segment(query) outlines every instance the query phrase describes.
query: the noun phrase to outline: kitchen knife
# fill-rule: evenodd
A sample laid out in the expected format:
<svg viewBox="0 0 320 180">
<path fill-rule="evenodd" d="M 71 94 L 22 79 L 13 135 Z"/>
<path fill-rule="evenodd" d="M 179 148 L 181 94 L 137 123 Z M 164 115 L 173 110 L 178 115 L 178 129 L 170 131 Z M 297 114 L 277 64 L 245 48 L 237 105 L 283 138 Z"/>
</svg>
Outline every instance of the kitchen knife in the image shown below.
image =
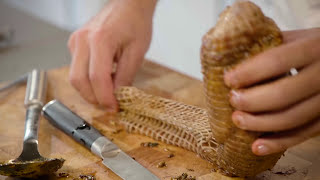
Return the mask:
<svg viewBox="0 0 320 180">
<path fill-rule="evenodd" d="M 42 112 L 43 116 L 52 124 L 59 129 L 89 149 L 95 154 L 103 159 L 103 164 L 124 180 L 160 180 L 157 177 L 125 153 L 114 144 L 110 140 L 105 137 L 97 130 L 76 114 L 69 109 L 67 107 L 57 100 L 52 100 L 43 107 Z"/>
</svg>

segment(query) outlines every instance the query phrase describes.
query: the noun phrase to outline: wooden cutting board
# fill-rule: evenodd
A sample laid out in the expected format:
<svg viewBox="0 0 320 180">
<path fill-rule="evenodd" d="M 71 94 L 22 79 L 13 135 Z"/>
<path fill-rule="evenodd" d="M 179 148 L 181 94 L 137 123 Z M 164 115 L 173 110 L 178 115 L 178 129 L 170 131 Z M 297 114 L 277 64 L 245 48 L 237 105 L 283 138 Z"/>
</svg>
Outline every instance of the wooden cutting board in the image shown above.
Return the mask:
<svg viewBox="0 0 320 180">
<path fill-rule="evenodd" d="M 224 177 L 212 172 L 212 165 L 199 157 L 195 153 L 176 147 L 159 142 L 159 146 L 155 147 L 142 147 L 140 143 L 147 142 L 158 142 L 150 138 L 140 135 L 127 133 L 118 123 L 115 115 L 106 113 L 103 109 L 89 104 L 81 98 L 79 94 L 72 88 L 68 81 L 68 67 L 63 67 L 49 71 L 49 84 L 47 100 L 58 99 L 90 123 L 136 160 L 155 174 L 162 179 L 170 179 L 178 176 L 184 173 L 196 177 L 201 180 L 214 179 L 236 179 Z M 39 136 L 39 150 L 42 155 L 46 157 L 55 157 L 67 159 L 64 165 L 55 176 L 49 177 L 46 179 L 57 179 L 59 173 L 68 173 L 70 177 L 61 179 L 80 179 L 79 175 L 93 175 L 97 179 L 107 180 L 120 178 L 102 164 L 101 159 L 95 156 L 89 151 L 77 143 L 72 139 L 55 128 L 44 119 L 42 118 L 40 123 Z M 137 75 L 133 85 L 150 93 L 173 99 L 193 105 L 204 107 L 204 97 L 201 81 L 196 80 L 146 60 Z M 320 179 L 320 137 L 316 137 L 296 147 L 289 149 L 273 169 L 262 173 L 253 179 L 264 180 L 288 180 L 315 180 Z M 13 88 L 10 92 L 0 93 L 0 161 L 4 161 L 15 158 L 19 155 L 22 149 L 22 142 L 24 131 L 24 123 L 25 111 L 23 103 L 25 92 L 25 86 Z M 163 168 L 156 167 L 162 160 L 166 162 L 167 166 Z M 15 179 L 2 176 L 0 176 L 0 179 Z M 170 154 L 174 154 L 172 158 L 167 157 Z"/>
</svg>

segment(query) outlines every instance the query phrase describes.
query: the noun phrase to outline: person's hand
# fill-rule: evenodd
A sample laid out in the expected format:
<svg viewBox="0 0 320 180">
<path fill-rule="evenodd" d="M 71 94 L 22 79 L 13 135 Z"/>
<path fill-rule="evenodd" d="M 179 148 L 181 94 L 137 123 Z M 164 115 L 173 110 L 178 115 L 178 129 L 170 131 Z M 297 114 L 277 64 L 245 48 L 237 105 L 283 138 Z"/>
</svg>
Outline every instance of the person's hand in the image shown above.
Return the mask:
<svg viewBox="0 0 320 180">
<path fill-rule="evenodd" d="M 266 51 L 240 64 L 233 70 L 225 74 L 224 79 L 226 84 L 234 89 L 230 94 L 230 102 L 237 110 L 232 114 L 232 119 L 236 126 L 242 129 L 247 130 L 266 132 L 276 132 L 275 134 L 258 138 L 252 145 L 252 151 L 257 155 L 265 155 L 280 152 L 312 137 L 320 134 L 320 28 L 314 29 L 284 32 L 284 44 L 280 46 Z M 293 76 L 288 76 L 284 75 L 292 68 L 296 68 L 299 73 Z"/>
<path fill-rule="evenodd" d="M 99 104 L 106 107 L 112 111 L 117 110 L 117 103 L 113 92 L 117 87 L 131 84 L 136 72 L 139 67 L 150 44 L 152 29 L 152 21 L 154 9 L 156 4 L 156 0 L 111 0 L 104 9 L 83 27 L 73 33 L 70 37 L 68 44 L 69 49 L 72 55 L 72 60 L 69 77 L 70 82 L 79 92 L 83 98 L 92 103 Z"/>
</svg>

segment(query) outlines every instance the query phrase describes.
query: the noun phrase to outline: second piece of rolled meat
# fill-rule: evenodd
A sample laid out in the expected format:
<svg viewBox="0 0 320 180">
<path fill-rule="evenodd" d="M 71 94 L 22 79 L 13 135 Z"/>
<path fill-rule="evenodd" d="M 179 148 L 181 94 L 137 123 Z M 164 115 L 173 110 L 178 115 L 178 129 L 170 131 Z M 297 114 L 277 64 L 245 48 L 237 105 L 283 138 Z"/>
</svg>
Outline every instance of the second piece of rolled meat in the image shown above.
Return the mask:
<svg viewBox="0 0 320 180">
<path fill-rule="evenodd" d="M 264 15 L 258 6 L 250 2 L 237 2 L 229 7 L 221 14 L 216 26 L 209 31 L 203 38 L 203 42 L 201 50 L 201 58 L 202 70 L 204 77 L 204 82 L 209 120 L 213 135 L 219 145 L 217 152 L 217 162 L 223 173 L 233 176 L 241 176 L 239 177 L 251 176 L 274 166 L 274 165 L 283 153 L 279 153 L 265 156 L 257 156 L 252 153 L 251 148 L 252 143 L 263 133 L 246 131 L 238 128 L 232 122 L 231 116 L 234 109 L 229 103 L 229 96 L 230 90 L 225 84 L 223 78 L 224 72 L 232 68 L 236 65 L 265 50 L 282 44 L 282 36 L 280 31 L 274 21 Z"/>
</svg>

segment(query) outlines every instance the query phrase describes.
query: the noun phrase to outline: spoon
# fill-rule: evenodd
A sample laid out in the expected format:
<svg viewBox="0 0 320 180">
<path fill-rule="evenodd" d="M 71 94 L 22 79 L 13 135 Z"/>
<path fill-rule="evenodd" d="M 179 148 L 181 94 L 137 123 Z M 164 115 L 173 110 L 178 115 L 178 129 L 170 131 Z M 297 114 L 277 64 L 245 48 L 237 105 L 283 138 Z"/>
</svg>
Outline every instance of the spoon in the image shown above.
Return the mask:
<svg viewBox="0 0 320 180">
<path fill-rule="evenodd" d="M 38 150 L 38 134 L 39 118 L 42 106 L 44 105 L 45 96 L 46 94 L 47 80 L 46 71 L 34 70 L 28 75 L 27 87 L 25 101 L 25 106 L 27 110 L 26 114 L 25 127 L 25 131 L 23 145 L 23 149 L 21 155 L 16 159 L 11 160 L 0 164 L 0 175 L 15 177 L 34 178 L 45 175 L 54 173 L 60 168 L 61 168 L 64 162 L 64 159 L 56 159 L 58 158 L 49 159 L 41 156 Z"/>
</svg>

